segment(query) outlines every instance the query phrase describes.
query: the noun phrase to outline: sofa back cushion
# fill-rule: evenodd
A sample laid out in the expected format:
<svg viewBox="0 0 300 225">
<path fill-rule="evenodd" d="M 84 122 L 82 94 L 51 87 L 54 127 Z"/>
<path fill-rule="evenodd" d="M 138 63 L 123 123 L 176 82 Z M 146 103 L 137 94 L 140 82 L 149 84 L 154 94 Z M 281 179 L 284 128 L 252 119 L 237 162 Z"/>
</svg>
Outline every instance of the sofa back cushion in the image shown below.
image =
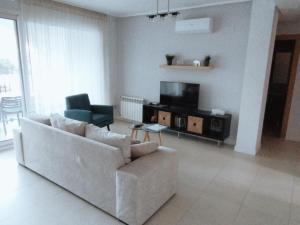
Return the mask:
<svg viewBox="0 0 300 225">
<path fill-rule="evenodd" d="M 138 158 L 149 154 L 157 150 L 159 146 L 158 143 L 154 142 L 146 142 L 142 143 L 136 144 L 131 145 L 131 156 L 132 160 L 134 160 Z"/>
<path fill-rule="evenodd" d="M 48 116 L 37 114 L 31 114 L 33 115 L 29 115 L 28 118 L 29 119 L 39 123 L 45 124 L 46 125 L 51 126 L 50 117 Z"/>
<path fill-rule="evenodd" d="M 100 128 L 91 124 L 87 124 L 89 125 L 86 125 L 85 134 L 86 138 L 92 139 L 92 140 L 104 143 L 105 144 L 113 146 L 118 148 L 121 149 L 124 159 L 125 163 L 129 163 L 131 160 L 130 140 L 130 136 L 120 134 L 105 130 L 104 128 Z"/>
<path fill-rule="evenodd" d="M 85 122 L 83 122 L 67 118 L 64 117 L 58 114 L 52 114 L 50 115 L 50 119 L 51 125 L 55 128 L 57 128 L 74 134 L 82 136 L 85 136 L 85 126 L 88 124 Z"/>
</svg>

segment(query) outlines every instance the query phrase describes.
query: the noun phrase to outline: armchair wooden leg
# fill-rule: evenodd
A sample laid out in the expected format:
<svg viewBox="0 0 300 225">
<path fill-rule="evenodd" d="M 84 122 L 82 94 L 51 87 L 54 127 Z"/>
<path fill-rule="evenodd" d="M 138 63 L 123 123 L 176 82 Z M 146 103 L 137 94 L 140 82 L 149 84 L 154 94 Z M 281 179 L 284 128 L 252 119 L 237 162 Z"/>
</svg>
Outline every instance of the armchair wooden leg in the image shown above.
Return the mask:
<svg viewBox="0 0 300 225">
<path fill-rule="evenodd" d="M 111 126 L 107 125 L 107 130 L 110 131 L 110 127 Z"/>
<path fill-rule="evenodd" d="M 144 134 L 144 138 L 143 142 L 146 142 L 147 138 L 147 131 L 145 131 Z"/>
<path fill-rule="evenodd" d="M 159 132 L 159 139 L 160 147 L 162 144 L 162 134 L 163 133 Z"/>
<path fill-rule="evenodd" d="M 150 138 L 149 131 L 145 131 L 144 134 L 144 142 L 149 141 L 150 141 Z"/>
<path fill-rule="evenodd" d="M 131 132 L 131 140 L 134 140 L 134 136 L 137 136 L 137 132 L 139 132 L 137 130 L 133 128 Z"/>
</svg>

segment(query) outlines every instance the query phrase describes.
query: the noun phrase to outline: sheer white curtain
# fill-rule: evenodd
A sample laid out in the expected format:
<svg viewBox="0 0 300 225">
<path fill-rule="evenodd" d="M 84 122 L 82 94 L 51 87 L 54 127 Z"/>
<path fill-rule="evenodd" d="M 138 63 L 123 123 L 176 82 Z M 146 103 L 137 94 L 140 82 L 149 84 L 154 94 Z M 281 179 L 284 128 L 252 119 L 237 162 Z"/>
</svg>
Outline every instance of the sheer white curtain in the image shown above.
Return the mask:
<svg viewBox="0 0 300 225">
<path fill-rule="evenodd" d="M 62 113 L 65 108 L 65 97 L 69 95 L 81 93 L 88 93 L 92 103 L 98 104 L 107 103 L 107 97 L 106 83 L 109 81 L 105 75 L 104 48 L 104 36 L 106 16 L 62 4 L 46 0 L 23 0 L 21 5 L 22 11 L 21 13 L 22 17 L 21 21 L 22 27 L 21 31 L 24 36 L 24 40 L 26 55 L 25 87 L 27 95 L 27 108 L 29 112 L 34 112 L 46 114 L 54 112 L 58 112 Z"/>
</svg>

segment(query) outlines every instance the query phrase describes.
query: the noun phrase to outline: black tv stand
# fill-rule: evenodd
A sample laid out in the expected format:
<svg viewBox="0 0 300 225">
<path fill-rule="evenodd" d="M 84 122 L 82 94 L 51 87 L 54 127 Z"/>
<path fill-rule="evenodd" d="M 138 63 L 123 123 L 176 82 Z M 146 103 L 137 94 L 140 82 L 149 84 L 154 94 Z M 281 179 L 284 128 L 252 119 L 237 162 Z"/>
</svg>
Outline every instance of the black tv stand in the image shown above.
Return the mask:
<svg viewBox="0 0 300 225">
<path fill-rule="evenodd" d="M 224 142 L 225 139 L 229 137 L 230 131 L 231 118 L 231 114 L 219 115 L 212 115 L 210 111 L 199 110 L 195 109 L 189 109 L 177 107 L 171 107 L 164 105 L 151 105 L 147 104 L 143 106 L 143 123 L 157 123 L 168 126 L 169 130 L 177 132 L 178 136 L 181 134 L 186 134 L 195 136 L 210 140 L 215 141 L 220 145 Z"/>
</svg>

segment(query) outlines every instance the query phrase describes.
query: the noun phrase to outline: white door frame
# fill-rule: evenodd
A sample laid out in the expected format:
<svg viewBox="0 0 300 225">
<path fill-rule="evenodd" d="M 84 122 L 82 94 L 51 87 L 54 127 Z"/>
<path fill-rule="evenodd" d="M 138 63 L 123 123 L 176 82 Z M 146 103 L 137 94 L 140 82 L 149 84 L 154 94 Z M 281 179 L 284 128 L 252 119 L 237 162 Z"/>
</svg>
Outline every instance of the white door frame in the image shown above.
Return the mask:
<svg viewBox="0 0 300 225">
<path fill-rule="evenodd" d="M 26 109 L 25 92 L 23 66 L 21 54 L 21 45 L 19 27 L 19 17 L 16 15 L 11 14 L 3 13 L 0 12 L 0 18 L 3 19 L 7 19 L 15 21 L 15 30 L 17 42 L 17 46 L 19 54 L 19 68 L 20 72 L 19 73 L 19 77 L 21 84 L 21 90 L 23 102 L 23 111 L 24 115 L 26 113 Z M 13 141 L 12 139 L 8 139 L 10 140 L 0 141 L 0 152 L 6 150 L 12 149 L 13 147 Z"/>
</svg>

